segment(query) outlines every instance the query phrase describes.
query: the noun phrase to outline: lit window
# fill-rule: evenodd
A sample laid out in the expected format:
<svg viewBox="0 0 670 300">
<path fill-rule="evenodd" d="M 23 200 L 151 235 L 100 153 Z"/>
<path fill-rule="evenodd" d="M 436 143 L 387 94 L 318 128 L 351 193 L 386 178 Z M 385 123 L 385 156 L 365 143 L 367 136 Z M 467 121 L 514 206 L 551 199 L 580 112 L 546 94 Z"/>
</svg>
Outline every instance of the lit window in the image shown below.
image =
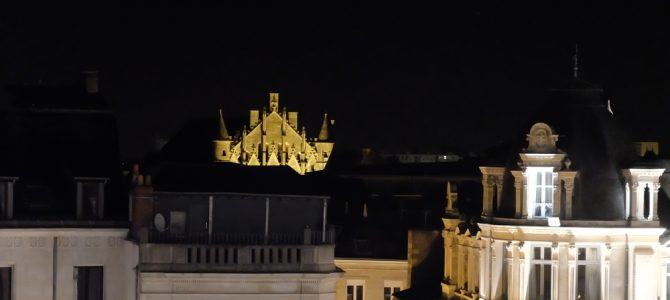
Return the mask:
<svg viewBox="0 0 670 300">
<path fill-rule="evenodd" d="M 577 276 L 576 280 L 577 284 L 576 291 L 576 299 L 600 299 L 600 260 L 598 247 L 579 247 L 577 250 Z"/>
<path fill-rule="evenodd" d="M 386 300 L 395 300 L 399 298 L 394 297 L 393 294 L 398 293 L 401 289 L 402 284 L 398 281 L 385 281 L 384 283 L 383 296 L 384 294 L 383 299 Z"/>
<path fill-rule="evenodd" d="M 529 295 L 528 299 L 551 299 L 551 287 L 552 283 L 551 270 L 551 255 L 552 251 L 551 247 L 537 246 L 532 248 L 533 251 L 531 263 L 529 289 L 528 291 Z"/>
<path fill-rule="evenodd" d="M 553 168 L 549 167 L 530 167 L 527 169 L 528 187 L 528 191 L 529 213 L 532 213 L 532 216 L 542 218 L 551 217 L 553 213 Z"/>
<path fill-rule="evenodd" d="M 349 280 L 351 281 L 347 281 L 346 294 L 347 292 L 347 300 L 363 300 L 364 292 L 364 281 L 360 280 Z"/>
<path fill-rule="evenodd" d="M 12 268 L 10 267 L 0 267 L 0 300 L 8 300 L 12 299 Z"/>
<path fill-rule="evenodd" d="M 74 270 L 76 298 L 78 300 L 103 300 L 103 267 L 99 266 L 89 266 L 85 267 L 75 267 Z"/>
</svg>

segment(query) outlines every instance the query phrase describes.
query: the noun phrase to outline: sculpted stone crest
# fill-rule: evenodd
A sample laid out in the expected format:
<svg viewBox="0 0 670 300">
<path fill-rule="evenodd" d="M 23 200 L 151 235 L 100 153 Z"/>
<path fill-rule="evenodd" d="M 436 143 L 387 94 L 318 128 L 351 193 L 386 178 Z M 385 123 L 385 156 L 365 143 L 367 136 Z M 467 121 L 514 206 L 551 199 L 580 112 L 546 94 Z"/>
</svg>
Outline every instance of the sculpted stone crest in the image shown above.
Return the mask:
<svg viewBox="0 0 670 300">
<path fill-rule="evenodd" d="M 527 146 L 526 152 L 537 153 L 553 153 L 557 152 L 556 143 L 558 139 L 558 135 L 554 134 L 550 126 L 544 123 L 535 123 L 531 128 L 529 134 L 527 134 L 528 148 Z"/>
</svg>

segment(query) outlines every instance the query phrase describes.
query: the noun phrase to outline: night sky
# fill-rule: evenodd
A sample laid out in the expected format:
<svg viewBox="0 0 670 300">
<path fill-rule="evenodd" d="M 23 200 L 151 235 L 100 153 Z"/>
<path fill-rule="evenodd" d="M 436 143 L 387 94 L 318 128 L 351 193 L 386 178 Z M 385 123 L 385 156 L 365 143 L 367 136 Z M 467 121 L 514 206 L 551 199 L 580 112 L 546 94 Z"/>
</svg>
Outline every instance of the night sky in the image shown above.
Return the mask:
<svg viewBox="0 0 670 300">
<path fill-rule="evenodd" d="M 17 1 L 3 4 L 0 13 L 0 85 L 16 83 L 73 84 L 83 69 L 100 70 L 101 89 L 118 118 L 122 156 L 137 159 L 153 148 L 156 138 L 170 138 L 190 119 L 215 116 L 219 107 L 223 108 L 232 132 L 247 123 L 248 110 L 267 106 L 267 92 L 280 92 L 280 105 L 300 113 L 301 124 L 309 124 L 310 136 L 316 136 L 323 111 L 336 119 L 337 147 L 358 151 L 362 147 L 399 151 L 479 150 L 520 134 L 527 117 L 547 99 L 547 88 L 565 85 L 571 78 L 574 47 L 579 44 L 580 78 L 603 86 L 612 102 L 615 116 L 628 126 L 636 139 L 653 138 L 665 141 L 660 147 L 670 149 L 665 117 L 670 111 L 670 2 L 662 1 L 653 4 L 606 2 L 595 4 L 560 2 L 515 6 L 504 0 L 493 6 L 471 0 L 461 4 L 448 0 L 444 6 L 418 6 L 409 1 L 397 6 L 315 1 L 310 5 L 278 1 L 271 5 L 242 1 L 187 1 L 169 5 L 163 2 L 127 5 L 113 1 L 64 5 L 49 1 Z M 0 102 L 7 106 L 6 96 L 0 93 Z"/>
</svg>

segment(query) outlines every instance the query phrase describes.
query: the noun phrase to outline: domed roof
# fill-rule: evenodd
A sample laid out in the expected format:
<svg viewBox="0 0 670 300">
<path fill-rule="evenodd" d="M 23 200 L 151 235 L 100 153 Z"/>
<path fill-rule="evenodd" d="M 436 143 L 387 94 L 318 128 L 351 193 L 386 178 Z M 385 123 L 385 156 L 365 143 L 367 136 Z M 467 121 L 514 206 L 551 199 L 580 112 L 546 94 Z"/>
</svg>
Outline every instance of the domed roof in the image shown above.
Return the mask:
<svg viewBox="0 0 670 300">
<path fill-rule="evenodd" d="M 573 199 L 573 217 L 579 219 L 610 220 L 624 218 L 625 184 L 620 169 L 630 164 L 635 158 L 633 146 L 626 133 L 618 123 L 617 117 L 608 110 L 607 103 L 602 96 L 603 89 L 575 78 L 566 88 L 551 89 L 549 100 L 531 119 L 516 143 L 506 164 L 508 169 L 518 169 L 519 155 L 527 145 L 525 137 L 533 124 L 540 122 L 550 125 L 554 134 L 558 134 L 557 147 L 564 152 L 571 162 L 570 169 L 578 172 Z M 515 200 L 513 179 L 507 177 L 504 189 L 503 214 L 513 213 Z"/>
</svg>

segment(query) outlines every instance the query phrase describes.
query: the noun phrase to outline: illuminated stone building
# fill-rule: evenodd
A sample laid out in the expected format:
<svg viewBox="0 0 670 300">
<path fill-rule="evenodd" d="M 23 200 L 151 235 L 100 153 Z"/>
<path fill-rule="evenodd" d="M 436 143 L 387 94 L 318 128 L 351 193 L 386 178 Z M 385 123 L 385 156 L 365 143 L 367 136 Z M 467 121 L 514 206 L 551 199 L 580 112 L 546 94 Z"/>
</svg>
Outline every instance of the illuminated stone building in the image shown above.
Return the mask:
<svg viewBox="0 0 670 300">
<path fill-rule="evenodd" d="M 512 153 L 506 160 L 482 165 L 483 205 L 481 216 L 463 216 L 450 204 L 451 210 L 444 219 L 444 278 L 442 289 L 445 296 L 467 299 L 667 299 L 668 260 L 667 249 L 658 242 L 664 230 L 659 223 L 658 214 L 660 179 L 666 168 L 660 161 L 646 161 L 635 155 L 632 144 L 617 124 L 616 116 L 602 97 L 602 89 L 575 77 L 567 88 L 551 90 L 551 100 L 532 121 L 524 138 L 511 145 Z"/>
<path fill-rule="evenodd" d="M 227 130 L 221 110 L 220 113 L 218 137 L 213 141 L 214 160 L 218 162 L 229 162 L 252 166 L 289 166 L 299 174 L 303 174 L 324 169 L 332 152 L 334 143 L 329 140 L 329 122 L 325 113 L 318 138 L 312 139 L 308 138 L 305 127 L 299 127 L 297 112 L 287 112 L 285 107 L 281 112 L 279 108 L 279 93 L 270 93 L 269 106 L 269 112 L 264 108 L 260 110 L 251 110 L 248 127 L 244 126 L 239 137 L 231 136 Z"/>
</svg>

